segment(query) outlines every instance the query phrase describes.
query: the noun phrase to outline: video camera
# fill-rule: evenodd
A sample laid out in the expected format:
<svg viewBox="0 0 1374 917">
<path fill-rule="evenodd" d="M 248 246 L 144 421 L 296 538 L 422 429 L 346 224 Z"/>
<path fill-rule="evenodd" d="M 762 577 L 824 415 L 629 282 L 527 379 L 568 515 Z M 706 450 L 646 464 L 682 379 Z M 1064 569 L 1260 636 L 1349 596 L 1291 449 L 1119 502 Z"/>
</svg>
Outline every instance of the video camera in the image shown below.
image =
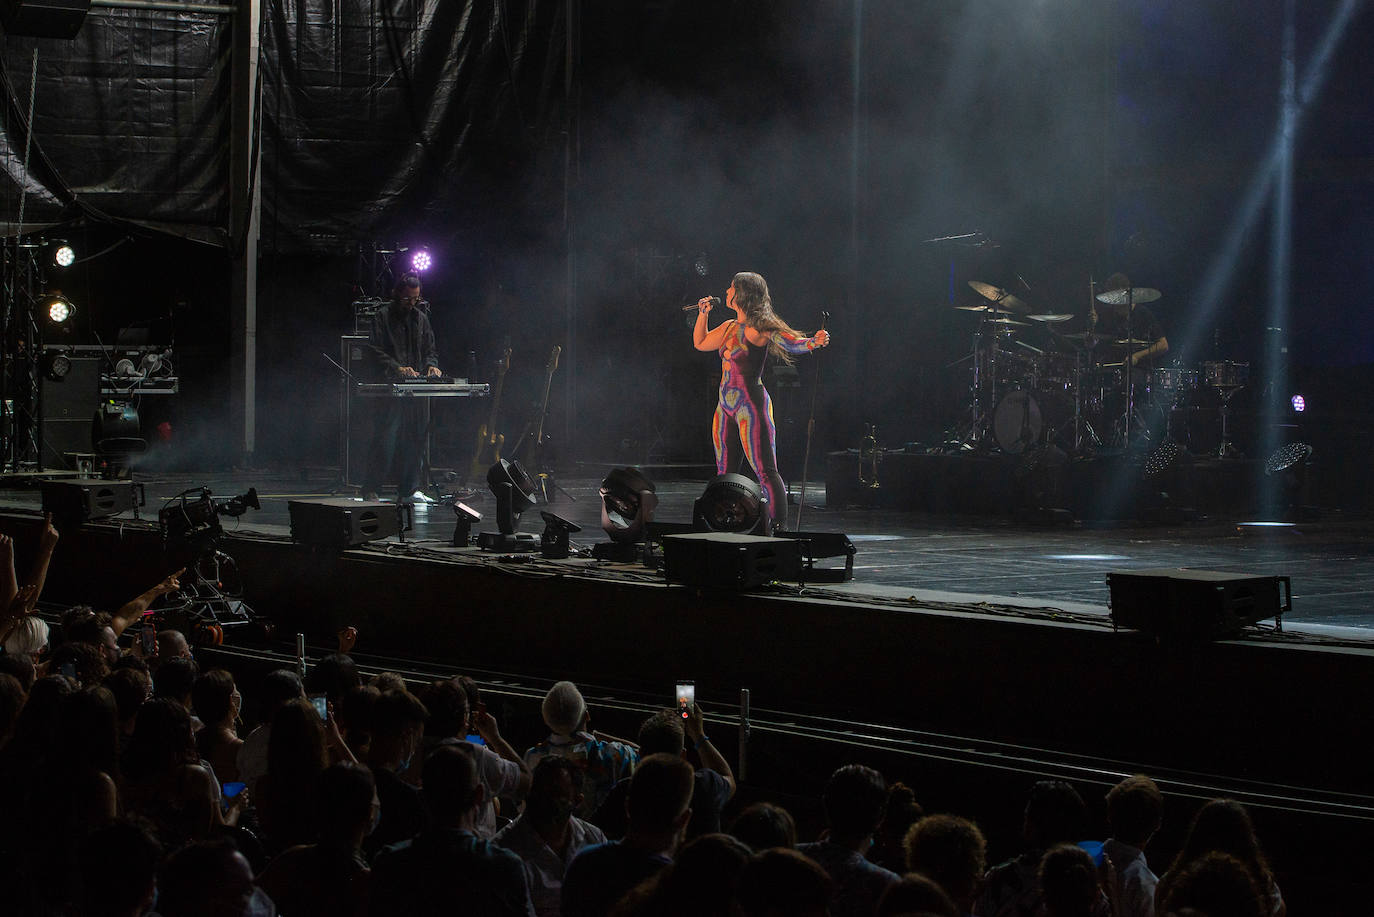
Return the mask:
<svg viewBox="0 0 1374 917">
<path fill-rule="evenodd" d="M 226 499 L 214 500 L 208 486 L 182 492 L 158 512 L 160 530 L 165 545 L 176 544 L 190 548 L 198 553 L 211 550 L 223 533 L 220 516 L 239 517 L 249 509 L 260 510 L 260 505 L 256 488 L 251 488 L 244 494 Z"/>
</svg>

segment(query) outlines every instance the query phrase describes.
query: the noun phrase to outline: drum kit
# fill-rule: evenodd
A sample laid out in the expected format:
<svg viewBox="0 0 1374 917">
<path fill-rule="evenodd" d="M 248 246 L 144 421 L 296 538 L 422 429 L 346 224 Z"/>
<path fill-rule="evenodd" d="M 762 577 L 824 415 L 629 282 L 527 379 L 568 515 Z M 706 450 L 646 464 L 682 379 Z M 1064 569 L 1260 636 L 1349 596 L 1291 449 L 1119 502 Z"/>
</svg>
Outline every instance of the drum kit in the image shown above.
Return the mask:
<svg viewBox="0 0 1374 917">
<path fill-rule="evenodd" d="M 1200 369 L 1178 365 L 1132 366 L 1132 356 L 1155 342 L 1140 338 L 1130 324 L 1134 306 L 1162 298 L 1158 289 L 1133 287 L 1097 292 L 1090 282 L 1091 309 L 1098 303 L 1124 308 L 1124 333 L 1119 336 L 1088 331 L 1060 331 L 1076 316 L 1072 313 L 1035 309 L 1007 289 L 973 279 L 967 283 L 982 301 L 953 308 L 979 317 L 973 340 L 968 419 L 958 440 L 959 448 L 1017 454 L 1054 446 L 1073 456 L 1088 456 L 1103 450 L 1148 447 L 1167 439 L 1223 459 L 1238 455 L 1228 436 L 1229 401 L 1248 381 L 1249 363 L 1204 362 Z M 1208 428 L 1217 425 L 1198 417 L 1219 419 L 1220 438 Z"/>
</svg>

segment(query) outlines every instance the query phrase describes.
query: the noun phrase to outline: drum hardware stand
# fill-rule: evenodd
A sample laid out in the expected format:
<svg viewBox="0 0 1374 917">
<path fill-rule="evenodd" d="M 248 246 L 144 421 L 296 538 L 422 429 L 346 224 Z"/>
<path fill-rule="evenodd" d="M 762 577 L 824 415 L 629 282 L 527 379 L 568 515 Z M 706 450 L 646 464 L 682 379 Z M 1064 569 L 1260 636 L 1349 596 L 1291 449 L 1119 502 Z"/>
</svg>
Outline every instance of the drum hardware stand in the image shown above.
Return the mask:
<svg viewBox="0 0 1374 917">
<path fill-rule="evenodd" d="M 971 420 L 957 442 L 960 450 L 988 451 L 996 441 L 992 431 L 992 414 L 998 402 L 997 353 L 1001 345 L 997 331 L 988 331 L 988 316 L 996 313 L 990 309 L 982 313 L 978 329 L 973 336 L 973 350 L 972 354 L 974 370 L 971 388 Z"/>
<path fill-rule="evenodd" d="M 953 367 L 971 358 L 973 362 L 973 377 L 969 389 L 969 398 L 968 419 L 961 428 L 957 428 L 948 443 L 961 452 L 981 449 L 988 437 L 989 419 L 981 396 L 987 370 L 982 349 L 983 330 L 981 320 L 979 330 L 974 332 L 971 354 L 950 364 L 946 368 Z"/>
<path fill-rule="evenodd" d="M 876 489 L 880 487 L 878 476 L 878 464 L 881 459 L 881 452 L 877 440 L 878 428 L 876 424 L 864 424 L 865 434 L 861 441 L 859 451 L 859 482 L 862 487 Z M 865 475 L 865 466 L 867 462 L 869 474 Z"/>
<path fill-rule="evenodd" d="M 1083 350 L 1075 351 L 1073 386 L 1074 410 L 1072 420 L 1073 429 L 1072 450 L 1075 456 L 1084 455 L 1087 451 L 1085 447 L 1085 431 L 1094 446 L 1100 448 L 1102 443 L 1088 418 L 1083 414 L 1082 401 Z"/>
<path fill-rule="evenodd" d="M 1133 355 L 1130 351 L 1131 344 L 1127 344 L 1127 353 L 1123 360 L 1123 366 L 1126 376 L 1126 407 L 1124 421 L 1124 429 L 1123 448 L 1128 451 L 1131 447 L 1131 424 L 1132 416 L 1135 412 L 1134 388 L 1135 365 L 1132 360 Z M 1126 340 L 1130 341 L 1134 340 L 1133 336 L 1134 288 L 1128 286 L 1127 293 L 1125 333 Z"/>
<path fill-rule="evenodd" d="M 1152 439 L 1148 425 L 1137 412 L 1135 372 L 1137 368 L 1134 359 L 1140 351 L 1130 350 L 1138 343 L 1146 343 L 1153 347 L 1153 342 L 1137 342 L 1134 336 L 1134 308 L 1137 303 L 1153 302 L 1161 297 L 1158 290 L 1130 285 L 1119 290 L 1104 292 L 1093 297 L 1095 301 L 1114 306 L 1124 306 L 1126 310 L 1124 325 L 1126 337 L 1117 343 L 1126 345 L 1127 351 L 1121 365 L 1126 374 L 1125 384 L 1126 404 L 1119 426 L 1122 436 L 1122 444 L 1125 451 L 1132 448 L 1132 429 L 1133 423 L 1139 426 L 1147 443 Z M 1095 303 L 1092 314 L 1096 314 Z"/>
<path fill-rule="evenodd" d="M 1228 391 L 1221 392 L 1222 403 L 1220 408 L 1221 428 L 1221 443 L 1216 452 L 1216 457 L 1220 459 L 1238 459 L 1244 456 L 1229 439 L 1228 419 L 1229 415 L 1229 403 L 1232 397 L 1244 388 L 1244 386 L 1234 386 Z"/>
<path fill-rule="evenodd" d="M 1122 363 L 1122 368 L 1127 376 L 1126 388 L 1127 396 L 1127 406 L 1124 415 L 1115 422 L 1113 441 L 1119 443 L 1122 451 L 1129 451 L 1132 447 L 1132 436 L 1133 430 L 1137 441 L 1147 447 L 1153 440 L 1148 424 L 1140 413 L 1140 407 L 1133 398 L 1132 368 L 1128 359 Z"/>
</svg>

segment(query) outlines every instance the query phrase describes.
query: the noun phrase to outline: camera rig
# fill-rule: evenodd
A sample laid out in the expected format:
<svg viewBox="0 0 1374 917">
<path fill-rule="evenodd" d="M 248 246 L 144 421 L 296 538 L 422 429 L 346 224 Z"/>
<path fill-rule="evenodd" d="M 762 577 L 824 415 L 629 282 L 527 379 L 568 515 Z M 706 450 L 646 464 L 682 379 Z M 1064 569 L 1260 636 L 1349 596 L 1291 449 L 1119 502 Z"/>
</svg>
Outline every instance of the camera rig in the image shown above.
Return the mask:
<svg viewBox="0 0 1374 917">
<path fill-rule="evenodd" d="M 255 487 L 238 496 L 215 500 L 209 487 L 190 488 L 169 499 L 159 511 L 158 517 L 164 553 L 170 566 L 184 566 L 179 593 L 164 597 L 154 611 L 163 626 L 181 625 L 193 643 L 218 644 L 223 642 L 225 629 L 257 624 L 265 636 L 270 635 L 271 625 L 267 619 L 257 614 L 242 600 L 243 582 L 234 559 L 218 549 L 224 534 L 221 517 L 238 518 L 249 509 L 258 510 L 260 505 Z"/>
</svg>

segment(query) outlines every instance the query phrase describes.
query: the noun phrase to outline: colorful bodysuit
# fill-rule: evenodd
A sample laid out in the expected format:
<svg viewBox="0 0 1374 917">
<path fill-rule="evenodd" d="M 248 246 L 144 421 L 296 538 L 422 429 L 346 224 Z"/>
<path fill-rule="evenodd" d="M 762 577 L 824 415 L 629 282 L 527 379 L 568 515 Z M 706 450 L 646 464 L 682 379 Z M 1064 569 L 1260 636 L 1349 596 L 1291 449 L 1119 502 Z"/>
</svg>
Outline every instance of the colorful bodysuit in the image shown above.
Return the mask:
<svg viewBox="0 0 1374 917">
<path fill-rule="evenodd" d="M 734 320 L 734 327 L 719 350 L 723 363 L 718 405 L 713 418 L 713 436 L 718 474 L 724 474 L 738 468 L 738 456 L 730 427 L 737 426 L 745 457 L 759 478 L 768 501 L 767 511 L 770 519 L 776 520 L 784 513 L 786 496 L 785 485 L 776 467 L 775 432 L 771 400 L 761 380 L 768 352 L 768 345 L 754 345 L 747 340 L 744 325 Z M 790 354 L 806 353 L 815 348 L 814 339 L 783 332 L 774 332 L 772 336 Z"/>
</svg>

